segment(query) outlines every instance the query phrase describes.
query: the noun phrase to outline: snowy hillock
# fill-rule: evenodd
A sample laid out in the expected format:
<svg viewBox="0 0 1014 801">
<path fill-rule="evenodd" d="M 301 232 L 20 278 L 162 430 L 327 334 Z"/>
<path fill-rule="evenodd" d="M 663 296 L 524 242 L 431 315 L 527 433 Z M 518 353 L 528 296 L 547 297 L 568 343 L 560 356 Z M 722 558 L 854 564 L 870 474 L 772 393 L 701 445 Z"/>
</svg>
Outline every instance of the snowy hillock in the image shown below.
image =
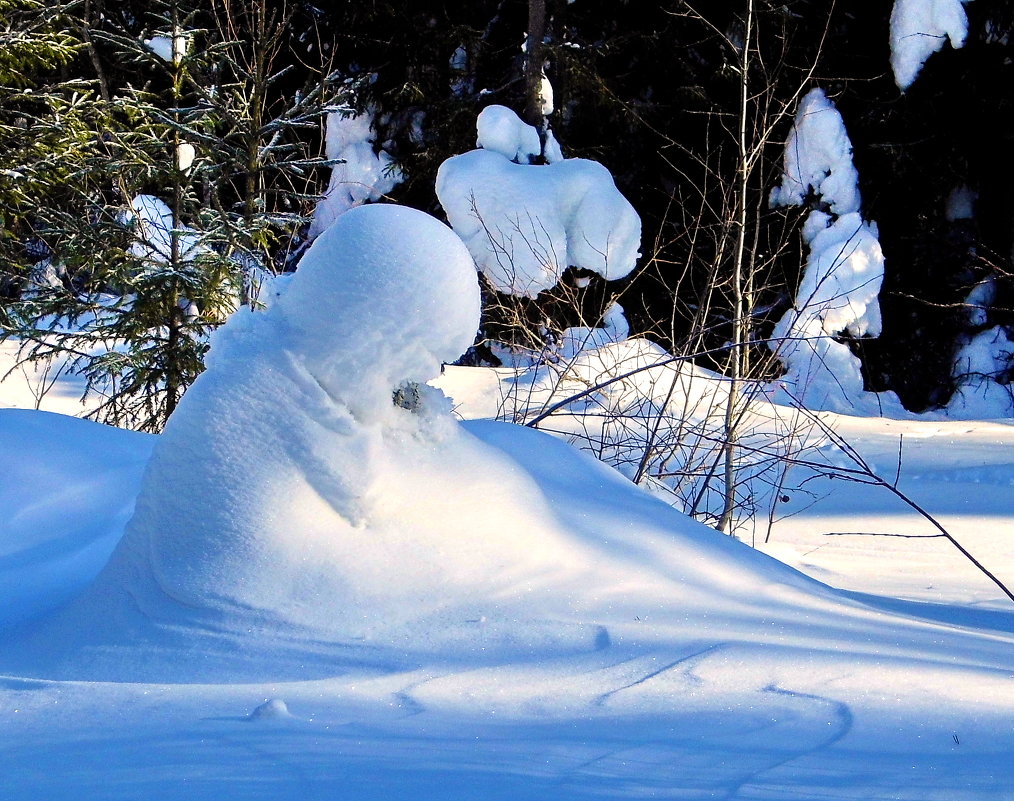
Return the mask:
<svg viewBox="0 0 1014 801">
<path fill-rule="evenodd" d="M 147 466 L 133 516 L 107 566 L 81 598 L 36 628 L 18 653 L 21 666 L 66 675 L 315 675 L 338 662 L 401 664 L 425 658 L 507 661 L 595 651 L 618 639 L 628 642 L 682 640 L 708 619 L 708 629 L 736 639 L 761 623 L 780 631 L 801 605 L 832 624 L 835 602 L 826 588 L 670 509 L 598 462 L 541 433 L 495 423 L 457 424 L 442 393 L 423 384 L 470 344 L 478 321 L 478 290 L 471 258 L 452 231 L 418 211 L 376 204 L 345 213 L 314 243 L 287 289 L 264 313 L 240 312 L 215 335 L 207 368 L 173 415 Z M 661 626 L 641 632 L 635 621 L 648 615 Z"/>
<path fill-rule="evenodd" d="M 616 187 L 608 170 L 597 162 L 584 159 L 563 159 L 544 165 L 527 163 L 538 151 L 538 133 L 505 107 L 491 106 L 478 115 L 478 142 L 481 148 L 446 160 L 437 173 L 436 193 L 452 227 L 464 241 L 479 268 L 498 291 L 530 297 L 554 286 L 569 266 L 589 270 L 610 281 L 627 276 L 634 267 L 640 251 L 641 219 Z"/>
</svg>

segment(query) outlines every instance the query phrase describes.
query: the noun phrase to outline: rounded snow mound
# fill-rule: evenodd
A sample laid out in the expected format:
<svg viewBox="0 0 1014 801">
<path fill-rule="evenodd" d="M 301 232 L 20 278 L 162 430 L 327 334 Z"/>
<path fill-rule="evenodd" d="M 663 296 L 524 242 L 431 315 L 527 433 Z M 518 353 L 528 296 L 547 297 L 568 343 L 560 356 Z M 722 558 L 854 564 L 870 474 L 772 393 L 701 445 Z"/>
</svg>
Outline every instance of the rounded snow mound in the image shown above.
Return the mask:
<svg viewBox="0 0 1014 801">
<path fill-rule="evenodd" d="M 479 306 L 476 274 L 464 245 L 449 229 L 419 211 L 370 205 L 346 213 L 312 246 L 286 291 L 263 313 L 239 313 L 214 337 L 208 369 L 187 392 L 152 452 L 131 520 L 110 561 L 80 599 L 31 631 L 31 640 L 12 652 L 35 672 L 66 677 L 219 680 L 332 674 L 347 667 L 415 664 L 427 654 L 466 661 L 523 660 L 601 650 L 620 640 L 653 642 L 698 635 L 701 619 L 714 631 L 755 625 L 757 599 L 781 609 L 787 596 L 812 599 L 812 582 L 655 501 L 600 463 L 545 434 L 503 424 L 462 426 L 451 416 L 449 400 L 424 382 L 471 343 Z M 645 632 L 642 621 L 649 617 L 664 624 Z"/>
<path fill-rule="evenodd" d="M 390 601 L 405 603 L 403 589 L 419 594 L 453 574 L 433 540 L 444 526 L 437 509 L 452 483 L 440 486 L 446 462 L 468 463 L 467 448 L 454 446 L 458 433 L 443 394 L 423 384 L 470 345 L 479 320 L 479 294 L 474 264 L 458 236 L 434 218 L 413 209 L 376 205 L 350 210 L 312 244 L 286 291 L 263 312 L 240 311 L 214 337 L 206 371 L 185 395 L 157 444 L 147 468 L 134 514 L 112 559 L 76 610 L 89 621 L 71 628 L 105 632 L 120 642 L 132 631 L 248 631 L 261 627 L 365 638 L 374 618 L 389 619 Z"/>
</svg>

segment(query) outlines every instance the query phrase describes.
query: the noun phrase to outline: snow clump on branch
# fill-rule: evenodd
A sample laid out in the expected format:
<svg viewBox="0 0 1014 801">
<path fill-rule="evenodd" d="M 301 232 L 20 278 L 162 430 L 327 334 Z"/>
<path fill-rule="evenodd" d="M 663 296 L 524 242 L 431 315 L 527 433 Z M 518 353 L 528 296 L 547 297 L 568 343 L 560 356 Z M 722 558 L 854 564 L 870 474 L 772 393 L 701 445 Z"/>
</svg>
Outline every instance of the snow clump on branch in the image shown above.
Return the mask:
<svg viewBox="0 0 1014 801">
<path fill-rule="evenodd" d="M 494 106 L 484 110 L 478 120 L 478 141 L 482 148 L 448 159 L 438 170 L 436 192 L 451 225 L 465 243 L 481 271 L 498 291 L 532 298 L 555 285 L 568 266 L 590 270 L 610 281 L 625 277 L 634 267 L 639 254 L 641 223 L 636 211 L 617 189 L 608 170 L 593 160 L 567 159 L 544 165 L 522 163 L 538 152 L 538 133 L 507 108 Z"/>
<path fill-rule="evenodd" d="M 971 0 L 896 0 L 891 14 L 890 29 L 891 63 L 896 83 L 901 90 L 907 90 L 916 79 L 926 61 L 936 52 L 942 49 L 948 38 L 954 48 L 961 48 L 964 44 L 968 29 L 968 21 L 963 4 Z"/>
<path fill-rule="evenodd" d="M 403 179 L 403 174 L 389 153 L 375 146 L 374 116 L 371 110 L 360 112 L 344 109 L 330 112 L 327 117 L 325 147 L 327 159 L 335 161 L 327 190 L 316 206 L 308 237 L 314 240 L 342 214 L 355 207 L 379 199 L 394 189 Z"/>
</svg>

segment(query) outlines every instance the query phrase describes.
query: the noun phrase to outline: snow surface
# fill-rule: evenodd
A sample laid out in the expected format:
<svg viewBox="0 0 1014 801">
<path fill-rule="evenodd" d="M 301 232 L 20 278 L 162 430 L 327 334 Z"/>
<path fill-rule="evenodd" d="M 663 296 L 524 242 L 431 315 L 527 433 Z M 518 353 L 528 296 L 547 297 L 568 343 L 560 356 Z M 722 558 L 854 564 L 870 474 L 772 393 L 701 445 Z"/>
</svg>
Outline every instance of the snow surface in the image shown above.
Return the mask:
<svg viewBox="0 0 1014 801">
<path fill-rule="evenodd" d="M 495 656 L 434 653 L 380 664 L 348 648 L 342 658 L 312 659 L 282 676 L 266 669 L 256 681 L 236 681 L 235 673 L 265 667 L 263 632 L 255 629 L 233 643 L 230 667 L 203 649 L 179 654 L 162 638 L 147 645 L 176 670 L 157 684 L 128 669 L 118 682 L 103 681 L 93 664 L 89 681 L 66 680 L 42 654 L 30 671 L 10 664 L 19 644 L 10 634 L 7 605 L 0 605 L 4 642 L 0 688 L 0 787 L 4 798 L 152 799 L 506 799 L 687 798 L 774 799 L 921 799 L 995 801 L 1011 798 L 1014 618 L 983 579 L 934 540 L 822 537 L 843 527 L 919 534 L 919 522 L 865 488 L 850 486 L 776 529 L 772 550 L 829 579 L 857 582 L 867 593 L 885 585 L 933 600 L 922 603 L 832 593 L 797 577 L 737 543 L 702 529 L 695 537 L 672 512 L 545 434 L 477 421 L 466 428 L 540 487 L 560 521 L 607 550 L 606 561 L 626 565 L 628 583 L 619 594 L 601 585 L 585 586 L 578 597 L 612 613 L 597 619 L 597 644 L 550 658 L 523 647 Z M 131 506 L 153 438 L 33 411 L 0 411 L 0 445 L 5 465 L 12 448 L 24 470 L 10 481 L 2 503 L 43 508 L 55 520 L 81 519 L 115 532 L 118 512 Z M 905 468 L 923 501 L 941 506 L 965 537 L 977 532 L 976 551 L 1007 575 L 1014 564 L 1009 486 L 1012 427 L 846 419 L 841 421 L 887 459 L 903 432 L 916 444 Z M 67 551 L 91 542 L 85 526 L 28 542 L 15 514 L 4 536 L 0 570 L 4 587 L 32 584 Z M 64 478 L 91 475 L 103 498 L 84 508 L 82 494 L 52 494 Z M 695 579 L 648 609 L 648 588 L 661 571 Z M 491 622 L 450 617 L 446 624 L 482 643 Z M 75 591 L 93 580 L 100 558 L 63 571 Z M 491 371 L 457 368 L 447 377 L 462 393 Z M 387 564 L 386 579 L 396 588 L 411 560 Z M 186 681 L 203 665 L 204 683 Z"/>
<path fill-rule="evenodd" d="M 948 39 L 954 48 L 963 47 L 968 30 L 968 21 L 963 5 L 971 0 L 895 0 L 891 15 L 890 26 L 891 63 L 896 83 L 901 90 L 907 90 L 915 80 L 927 60 L 936 52 L 942 49 Z"/>
<path fill-rule="evenodd" d="M 599 163 L 583 159 L 566 159 L 546 165 L 518 164 L 511 159 L 522 159 L 537 151 L 530 136 L 536 132 L 507 108 L 492 106 L 480 113 L 479 140 L 483 148 L 450 158 L 438 169 L 436 193 L 452 227 L 463 240 L 481 270 L 499 291 L 531 297 L 555 285 L 568 266 L 590 270 L 609 280 L 623 278 L 633 269 L 639 254 L 641 223 L 636 211 L 617 189 L 608 170 Z"/>
<path fill-rule="evenodd" d="M 341 160 L 333 166 L 327 190 L 316 206 L 309 233 L 311 239 L 316 238 L 342 214 L 350 209 L 368 202 L 378 200 L 391 191 L 403 180 L 403 176 L 390 154 L 375 145 L 374 114 L 371 109 L 360 113 L 347 109 L 327 114 L 325 145 L 327 159 Z"/>
<path fill-rule="evenodd" d="M 480 799 L 713 798 L 802 801 L 820 798 L 977 801 L 1014 799 L 1014 612 L 1002 593 L 941 539 L 860 536 L 862 532 L 922 536 L 934 530 L 891 494 L 813 473 L 781 498 L 767 550 L 848 591 L 837 590 L 683 516 L 600 463 L 542 432 L 482 419 L 456 423 L 437 389 L 416 387 L 411 411 L 391 402 L 404 381 L 434 376 L 448 353 L 468 343 L 478 301 L 469 257 L 451 232 L 417 211 L 370 205 L 346 214 L 315 243 L 290 285 L 261 315 L 240 311 L 215 339 L 211 364 L 159 439 L 42 412 L 0 409 L 0 462 L 8 466 L 0 506 L 0 797 L 7 799 Z M 1014 569 L 1012 425 L 843 418 L 824 414 L 880 470 L 900 473 L 900 484 L 1009 584 Z M 575 354 L 573 382 L 612 370 L 616 395 L 645 395 L 623 354 L 667 377 L 679 374 L 642 341 L 630 340 Z M 462 416 L 481 417 L 503 405 L 505 386 L 538 394 L 513 371 L 449 367 L 439 381 Z M 725 381 L 691 368 L 692 383 L 675 385 L 666 402 L 686 406 L 721 398 Z"/>
</svg>

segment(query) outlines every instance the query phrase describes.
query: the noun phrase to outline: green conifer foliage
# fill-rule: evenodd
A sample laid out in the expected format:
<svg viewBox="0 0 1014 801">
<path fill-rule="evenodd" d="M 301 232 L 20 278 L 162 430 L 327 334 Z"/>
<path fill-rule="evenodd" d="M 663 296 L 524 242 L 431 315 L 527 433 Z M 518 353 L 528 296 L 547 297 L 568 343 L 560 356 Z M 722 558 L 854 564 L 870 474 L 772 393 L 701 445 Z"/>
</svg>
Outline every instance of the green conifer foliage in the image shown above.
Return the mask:
<svg viewBox="0 0 1014 801">
<path fill-rule="evenodd" d="M 20 225 L 12 226 L 8 250 L 24 252 L 5 267 L 11 296 L 3 330 L 25 342 L 23 357 L 32 361 L 67 358 L 101 400 L 95 416 L 106 422 L 152 431 L 160 430 L 190 383 L 200 374 L 210 332 L 241 304 L 255 304 L 258 281 L 284 264 L 314 203 L 313 189 L 325 162 L 314 153 L 331 83 L 322 71 L 307 70 L 303 85 L 288 98 L 273 89 L 287 71 L 277 58 L 285 42 L 288 17 L 266 1 L 244 0 L 197 11 L 180 2 L 152 2 L 145 13 L 89 24 L 89 63 L 99 73 L 68 100 L 66 89 L 26 123 L 50 135 L 25 137 L 25 161 L 45 201 L 21 209 Z"/>
</svg>

